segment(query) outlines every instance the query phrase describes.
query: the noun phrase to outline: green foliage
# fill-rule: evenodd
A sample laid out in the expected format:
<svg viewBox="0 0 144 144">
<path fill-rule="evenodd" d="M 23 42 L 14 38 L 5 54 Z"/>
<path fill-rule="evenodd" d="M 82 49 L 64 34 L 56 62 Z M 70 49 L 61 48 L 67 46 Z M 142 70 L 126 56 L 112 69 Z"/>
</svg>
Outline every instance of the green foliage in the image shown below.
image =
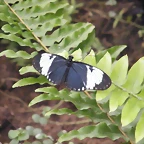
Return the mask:
<svg viewBox="0 0 144 144">
<path fill-rule="evenodd" d="M 73 103 L 77 109 L 75 112 L 70 109 L 65 108 L 59 109 L 47 109 L 44 113 L 48 118 L 53 114 L 61 115 L 65 114 L 70 115 L 75 115 L 80 118 L 82 117 L 87 118 L 94 123 L 91 125 L 85 126 L 77 130 L 73 130 L 70 132 L 63 134 L 59 137 L 58 142 L 68 141 L 75 138 L 83 139 L 87 137 L 93 138 L 91 137 L 103 138 L 108 137 L 114 140 L 122 137 L 126 142 L 142 144 L 142 140 L 144 137 L 142 124 L 144 117 L 143 111 L 144 105 L 144 84 L 143 86 L 144 75 L 143 71 L 144 67 L 144 58 L 139 59 L 128 71 L 128 58 L 126 55 L 117 60 L 115 59 L 126 46 L 115 46 L 107 50 L 101 51 L 97 55 L 92 51 L 90 51 L 90 47 L 93 43 L 95 38 L 93 25 L 89 23 L 82 23 L 70 24 L 70 15 L 73 10 L 73 6 L 71 5 L 65 0 L 60 1 L 56 0 L 44 1 L 46 0 L 30 0 L 24 1 L 14 0 L 0 1 L 0 19 L 6 23 L 2 27 L 2 32 L 0 34 L 0 38 L 2 38 L 17 42 L 20 46 L 28 46 L 29 48 L 33 48 L 34 52 L 30 54 L 24 49 L 16 52 L 12 50 L 5 50 L 0 53 L 0 56 L 4 55 L 9 58 L 20 58 L 32 60 L 37 51 L 44 49 L 45 51 L 62 55 L 72 54 L 76 59 L 90 64 L 96 66 L 106 72 L 112 78 L 112 84 L 110 88 L 104 91 L 92 91 L 89 93 L 93 99 L 88 98 L 84 92 L 76 92 L 65 89 L 58 91 L 45 77 L 41 76 L 37 78 L 31 76 L 20 80 L 13 85 L 13 88 L 36 84 L 37 83 L 41 85 L 48 83 L 48 87 L 37 88 L 35 92 L 42 93 L 32 100 L 29 105 L 30 106 L 45 100 L 60 100 Z M 38 140 L 42 140 L 47 137 L 42 131 L 41 129 L 31 127 L 27 127 L 26 130 L 22 129 L 10 131 L 8 136 L 12 139 L 11 143 L 17 143 L 22 140 L 27 140 L 32 134 L 38 141 L 34 143 L 42 143 Z M 19 70 L 20 74 L 32 73 L 36 72 L 30 63 Z M 46 118 L 36 115 L 32 117 L 35 122 L 45 125 L 48 122 Z M 90 52 L 88 56 L 86 52 Z"/>
<path fill-rule="evenodd" d="M 31 48 L 35 48 L 36 50 L 40 50 L 44 48 L 46 52 L 47 51 L 54 53 L 63 52 L 61 51 L 65 50 L 69 51 L 72 47 L 73 48 L 77 49 L 79 48 L 84 51 L 83 55 L 87 55 L 85 54 L 90 50 L 90 46 L 94 40 L 94 27 L 92 24 L 88 23 L 82 23 L 70 24 L 70 19 L 71 21 L 70 15 L 73 8 L 73 6 L 69 4 L 66 0 L 59 1 L 57 0 L 45 1 L 41 1 L 35 2 L 34 0 L 22 1 L 13 1 L 8 0 L 10 1 L 1 1 L 0 3 L 0 7 L 2 10 L 0 13 L 0 20 L 4 21 L 7 23 L 6 24 L 2 26 L 3 33 L 0 33 L 0 38 L 4 38 L 13 41 L 17 42 L 19 45 L 23 46 L 27 46 Z M 7 4 L 12 3 L 11 7 Z M 73 49 L 72 49 L 70 53 L 75 50 Z M 49 50 L 45 47 L 48 46 Z M 49 35 L 47 34 L 50 33 Z"/>
<path fill-rule="evenodd" d="M 100 138 L 105 138 L 106 136 L 114 140 L 119 138 L 120 134 L 119 135 L 119 131 L 116 126 L 109 125 L 109 126 L 104 123 L 100 123 L 94 126 L 86 126 L 82 128 L 81 128 L 78 130 L 74 130 L 68 133 L 62 135 L 59 139 L 60 142 L 67 141 L 72 139 L 76 137 L 80 139 L 81 140 L 87 137 L 90 137 L 91 138 L 96 136 Z M 110 128 L 113 127 L 113 129 Z"/>
<path fill-rule="evenodd" d="M 36 128 L 31 126 L 26 126 L 25 129 L 20 128 L 16 130 L 10 130 L 8 134 L 8 137 L 11 139 L 10 144 L 19 144 L 20 141 L 27 141 L 23 144 L 32 144 L 26 140 L 29 140 L 30 137 L 33 137 L 33 139 L 35 138 L 36 140 L 31 143 L 34 144 L 32 143 L 37 144 L 53 144 L 54 142 L 53 143 L 53 138 L 50 136 L 45 134 L 40 128 Z M 32 120 L 33 118 L 34 122 L 39 123 L 42 125 L 45 125 L 48 120 L 48 117 L 41 116 L 37 114 L 33 114 L 35 115 L 32 115 Z"/>
</svg>

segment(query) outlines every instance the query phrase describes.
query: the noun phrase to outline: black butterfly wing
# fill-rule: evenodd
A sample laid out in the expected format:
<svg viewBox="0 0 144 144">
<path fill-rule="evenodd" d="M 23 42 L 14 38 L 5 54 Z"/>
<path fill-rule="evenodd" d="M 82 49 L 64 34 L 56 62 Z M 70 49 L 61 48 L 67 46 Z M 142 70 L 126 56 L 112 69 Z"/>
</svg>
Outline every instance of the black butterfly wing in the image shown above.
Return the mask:
<svg viewBox="0 0 144 144">
<path fill-rule="evenodd" d="M 64 82 L 68 88 L 72 89 L 73 90 L 80 91 L 88 89 L 93 89 L 102 90 L 106 89 L 111 85 L 111 81 L 108 75 L 99 69 L 87 64 L 80 62 L 71 61 L 66 59 L 65 58 L 58 55 L 45 53 L 41 53 L 41 54 L 36 55 L 33 60 L 33 65 L 36 70 L 43 75 L 47 77 L 47 79 L 55 84 L 60 84 Z"/>
<path fill-rule="evenodd" d="M 33 65 L 36 70 L 43 75 L 47 77 L 47 79 L 55 84 L 60 84 L 62 80 L 65 73 L 67 67 L 66 64 L 67 60 L 61 56 L 53 54 L 46 53 L 43 53 L 36 55 L 33 60 Z"/>
<path fill-rule="evenodd" d="M 66 65 L 62 66 L 61 66 L 56 69 L 49 74 L 49 78 L 48 78 L 50 82 L 51 82 L 58 85 L 59 84 L 64 83 L 65 75 L 65 74 L 67 67 Z"/>
<path fill-rule="evenodd" d="M 67 87 L 74 90 L 78 91 L 87 90 L 85 89 L 95 90 L 93 89 L 100 90 L 104 90 L 108 88 L 111 84 L 111 80 L 108 75 L 101 70 L 97 68 L 87 64 L 80 62 L 73 62 L 73 63 L 69 71 L 69 73 L 67 79 Z"/>
<path fill-rule="evenodd" d="M 79 91 L 87 89 L 86 88 L 82 79 L 80 75 L 80 73 L 78 73 L 72 66 L 69 70 L 68 75 L 65 82 L 67 87 L 72 90 Z"/>
</svg>

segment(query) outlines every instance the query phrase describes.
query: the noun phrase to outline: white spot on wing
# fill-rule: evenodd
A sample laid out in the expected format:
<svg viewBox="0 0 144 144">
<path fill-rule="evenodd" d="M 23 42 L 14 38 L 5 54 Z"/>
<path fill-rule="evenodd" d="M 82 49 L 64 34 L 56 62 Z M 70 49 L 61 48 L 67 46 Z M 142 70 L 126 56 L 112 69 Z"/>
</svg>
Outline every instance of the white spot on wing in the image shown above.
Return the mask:
<svg viewBox="0 0 144 144">
<path fill-rule="evenodd" d="M 84 86 L 83 88 L 82 86 L 82 90 L 85 90 Z"/>
<path fill-rule="evenodd" d="M 102 82 L 103 76 L 104 73 L 99 69 L 94 67 L 92 67 L 93 69 L 91 72 L 91 67 L 90 66 L 86 66 L 87 70 L 87 81 L 86 88 L 89 89 L 93 89 L 95 86 L 95 84 L 98 85 Z"/>
<path fill-rule="evenodd" d="M 52 56 L 52 55 L 47 53 L 43 53 L 41 56 L 40 62 L 40 66 L 42 69 L 41 70 L 41 74 L 47 76 L 49 69 L 53 61 L 56 56 Z"/>
</svg>

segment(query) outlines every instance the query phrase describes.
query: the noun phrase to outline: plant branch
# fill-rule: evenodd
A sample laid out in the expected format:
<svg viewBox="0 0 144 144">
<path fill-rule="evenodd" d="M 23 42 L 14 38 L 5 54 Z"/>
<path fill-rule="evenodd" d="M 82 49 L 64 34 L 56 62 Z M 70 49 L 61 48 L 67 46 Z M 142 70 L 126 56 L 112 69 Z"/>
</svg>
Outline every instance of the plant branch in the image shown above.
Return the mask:
<svg viewBox="0 0 144 144">
<path fill-rule="evenodd" d="M 62 99 L 60 102 L 50 109 L 50 111 L 56 109 L 58 109 L 63 103 Z"/>
<path fill-rule="evenodd" d="M 92 98 L 88 92 L 86 91 L 83 92 L 86 94 L 91 100 Z"/>
<path fill-rule="evenodd" d="M 50 120 L 48 121 L 50 124 L 63 125 L 79 125 L 80 124 L 92 122 L 91 120 L 87 119 L 85 120 L 78 121 L 70 122 L 55 122 Z"/>
</svg>

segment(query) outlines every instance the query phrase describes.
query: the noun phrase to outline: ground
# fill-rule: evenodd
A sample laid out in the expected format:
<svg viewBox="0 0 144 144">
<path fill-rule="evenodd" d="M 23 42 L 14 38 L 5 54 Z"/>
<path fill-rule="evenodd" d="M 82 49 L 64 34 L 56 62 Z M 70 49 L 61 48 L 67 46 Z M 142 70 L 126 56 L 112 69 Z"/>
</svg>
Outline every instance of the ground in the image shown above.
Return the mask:
<svg viewBox="0 0 144 144">
<path fill-rule="evenodd" d="M 141 57 L 142 57 L 144 53 L 143 49 L 144 47 L 143 38 L 139 38 L 138 31 L 142 28 L 143 22 L 142 17 L 137 17 L 136 15 L 141 12 L 143 5 L 138 1 L 118 0 L 118 4 L 115 6 L 106 6 L 104 0 L 100 1 L 93 0 L 89 1 L 83 0 L 77 0 L 77 2 L 84 4 L 74 16 L 73 14 L 73 21 L 76 22 L 82 21 L 86 22 L 90 22 L 94 24 L 96 28 L 96 35 L 99 39 L 103 47 L 107 48 L 115 45 L 119 45 L 124 44 L 128 46 L 126 50 L 120 54 L 122 55 L 127 54 L 129 57 L 129 61 L 131 65 L 135 62 Z M 51 106 L 55 106 L 59 101 L 50 101 L 38 104 L 31 108 L 27 107 L 28 103 L 37 95 L 34 92 L 37 86 L 32 86 L 20 88 L 12 89 L 12 85 L 21 77 L 18 72 L 19 66 L 14 63 L 9 59 L 5 57 L 1 57 L 0 60 L 0 115 L 1 113 L 0 120 L 0 142 L 4 143 L 5 142 L 10 142 L 7 135 L 9 130 L 21 127 L 24 127 L 28 125 L 39 126 L 32 121 L 31 115 L 35 113 L 39 113 L 45 105 Z M 67 124 L 68 121 L 74 123 L 79 120 L 74 116 L 68 116 L 66 115 L 62 116 L 58 116 L 54 115 L 50 120 L 48 126 L 42 127 L 46 133 L 50 135 L 55 139 L 57 139 L 57 133 L 64 129 L 68 131 L 73 129 L 77 129 L 83 125 L 87 125 L 89 123 L 81 124 Z M 109 139 L 97 139 L 95 138 L 91 139 L 87 138 L 81 141 L 79 140 L 73 140 L 77 144 L 119 144 L 124 140 L 120 139 L 116 141 L 112 141 Z M 111 9 L 117 13 L 119 13 L 123 8 L 124 11 L 123 19 L 118 22 L 117 27 L 113 28 L 114 19 L 108 17 L 108 13 Z M 60 106 L 74 109 L 74 106 L 70 103 L 64 103 Z M 1 43 L 0 47 L 0 51 L 4 50 L 5 45 Z M 132 17 L 132 21 L 128 22 L 128 17 Z"/>
</svg>

